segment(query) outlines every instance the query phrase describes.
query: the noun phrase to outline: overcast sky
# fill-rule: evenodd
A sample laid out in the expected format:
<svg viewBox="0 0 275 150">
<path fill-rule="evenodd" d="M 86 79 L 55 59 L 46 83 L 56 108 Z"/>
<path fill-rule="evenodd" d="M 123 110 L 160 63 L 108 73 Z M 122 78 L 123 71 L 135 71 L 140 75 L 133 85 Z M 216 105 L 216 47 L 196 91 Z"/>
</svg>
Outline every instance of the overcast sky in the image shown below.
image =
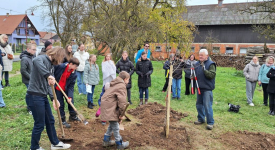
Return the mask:
<svg viewBox="0 0 275 150">
<path fill-rule="evenodd" d="M 0 0 L 1 5 L 0 6 L 0 15 L 5 15 L 6 13 L 10 13 L 11 15 L 20 14 L 25 14 L 25 11 L 31 7 L 34 6 L 38 5 L 41 3 L 37 0 Z M 40 31 L 45 31 L 50 30 L 51 27 L 47 27 L 48 24 L 41 19 L 42 12 L 40 11 L 42 10 L 38 10 L 34 11 L 34 16 L 29 15 L 32 13 L 29 10 L 28 13 L 27 13 L 32 22 L 39 32 Z M 213 4 L 217 4 L 218 2 L 218 0 L 187 0 L 187 4 L 190 5 L 200 5 Z M 224 0 L 223 3 L 250 2 L 255 1 L 253 0 Z"/>
</svg>

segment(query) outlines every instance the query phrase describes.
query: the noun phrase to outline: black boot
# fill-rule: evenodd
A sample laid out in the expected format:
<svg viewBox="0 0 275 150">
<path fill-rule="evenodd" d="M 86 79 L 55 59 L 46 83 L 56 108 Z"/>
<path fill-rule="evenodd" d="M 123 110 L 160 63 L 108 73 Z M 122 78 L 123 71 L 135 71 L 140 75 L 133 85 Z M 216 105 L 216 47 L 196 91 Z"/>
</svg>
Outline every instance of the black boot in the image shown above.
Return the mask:
<svg viewBox="0 0 275 150">
<path fill-rule="evenodd" d="M 86 106 L 90 109 L 93 109 L 93 106 L 91 102 L 88 102 L 88 106 Z"/>
<path fill-rule="evenodd" d="M 70 112 L 69 120 L 70 122 L 79 121 L 80 122 L 81 121 L 77 116 L 76 112 Z"/>
<path fill-rule="evenodd" d="M 96 104 L 92 103 L 90 104 L 93 106 L 98 106 Z"/>
<path fill-rule="evenodd" d="M 70 128 L 72 126 L 66 122 L 66 117 L 64 116 L 61 117 L 62 121 L 62 125 L 66 128 Z"/>
<path fill-rule="evenodd" d="M 5 87 L 10 86 L 9 81 L 10 80 L 4 80 L 6 81 L 5 86 Z"/>
</svg>

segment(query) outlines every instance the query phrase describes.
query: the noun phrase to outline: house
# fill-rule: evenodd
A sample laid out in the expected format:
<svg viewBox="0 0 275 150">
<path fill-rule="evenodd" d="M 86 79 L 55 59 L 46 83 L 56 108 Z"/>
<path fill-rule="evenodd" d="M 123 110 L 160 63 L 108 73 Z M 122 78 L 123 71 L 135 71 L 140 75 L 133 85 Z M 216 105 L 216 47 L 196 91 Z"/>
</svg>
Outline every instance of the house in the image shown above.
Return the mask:
<svg viewBox="0 0 275 150">
<path fill-rule="evenodd" d="M 26 39 L 30 39 L 36 42 L 37 46 L 40 42 L 40 35 L 39 33 L 27 15 L 9 15 L 9 13 L 5 14 L 7 15 L 0 15 L 0 34 L 7 34 L 9 39 L 9 43 L 18 45 L 19 44 L 24 44 L 26 43 Z"/>
<path fill-rule="evenodd" d="M 39 31 L 40 37 L 40 42 L 42 43 L 46 43 L 44 42 L 49 41 L 53 43 L 54 43 L 54 40 L 52 39 L 50 39 L 56 35 L 56 33 L 50 32 Z"/>
<path fill-rule="evenodd" d="M 239 10 L 242 8 L 249 7 L 256 2 L 240 3 L 233 3 L 223 4 L 223 0 L 218 0 L 216 4 L 211 5 L 207 5 L 187 6 L 187 12 L 183 14 L 183 18 L 194 23 L 198 29 L 198 34 L 195 34 L 194 42 L 193 42 L 191 50 L 194 54 L 198 55 L 199 50 L 203 48 L 212 49 L 212 53 L 225 54 L 237 54 L 245 55 L 248 47 L 260 46 L 264 46 L 265 42 L 268 48 L 275 48 L 275 42 L 261 37 L 259 33 L 253 31 L 253 25 L 264 25 L 273 24 L 275 22 L 266 17 L 266 13 L 259 13 L 255 14 L 241 13 Z M 169 52 L 176 52 L 177 46 L 166 46 L 166 44 L 152 44 L 151 48 L 153 52 L 153 57 L 157 58 L 159 57 L 163 57 L 167 58 L 167 51 L 172 50 Z M 209 43 L 206 39 L 215 39 L 214 42 Z"/>
</svg>

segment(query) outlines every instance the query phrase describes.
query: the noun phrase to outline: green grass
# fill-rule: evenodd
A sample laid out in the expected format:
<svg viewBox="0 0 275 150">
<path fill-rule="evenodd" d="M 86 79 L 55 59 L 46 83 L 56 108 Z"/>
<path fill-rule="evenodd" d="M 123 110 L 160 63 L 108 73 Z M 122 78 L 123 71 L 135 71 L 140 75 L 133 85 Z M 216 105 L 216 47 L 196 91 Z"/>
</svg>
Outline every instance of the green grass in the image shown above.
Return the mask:
<svg viewBox="0 0 275 150">
<path fill-rule="evenodd" d="M 217 67 L 216 88 L 213 92 L 214 98 L 213 106 L 215 123 L 215 127 L 212 132 L 216 135 L 210 138 L 214 139 L 219 135 L 228 131 L 232 131 L 245 130 L 255 132 L 275 133 L 275 126 L 274 117 L 267 115 L 269 108 L 265 106 L 262 106 L 263 101 L 261 88 L 257 87 L 254 98 L 255 107 L 251 107 L 246 104 L 245 83 L 244 77 L 241 77 L 240 73 L 231 68 L 225 68 Z M 21 81 L 21 76 L 19 75 L 10 78 L 11 87 L 8 87 L 3 90 L 3 97 L 7 107 L 0 109 L 0 150 L 28 149 L 30 145 L 31 135 L 33 124 L 32 116 L 28 115 L 26 110 L 25 97 L 26 87 Z M 189 116 L 181 120 L 180 122 L 202 131 L 200 136 L 204 136 L 205 128 L 201 126 L 194 126 L 192 122 L 196 120 L 197 113 L 195 105 L 196 101 L 196 96 L 193 95 L 189 96 L 184 96 L 185 88 L 185 82 L 183 78 L 182 83 L 181 100 L 172 100 L 171 105 L 172 109 L 183 112 L 187 112 Z M 149 101 L 152 102 L 156 101 L 165 105 L 165 93 L 161 92 L 165 80 L 161 62 L 153 62 L 154 71 L 151 77 L 152 79 L 152 87 L 149 88 Z M 78 95 L 76 84 L 75 86 L 75 105 L 83 115 L 89 119 L 95 114 L 89 114 L 85 111 L 87 102 L 84 95 Z M 137 76 L 135 73 L 132 77 L 132 100 L 134 104 L 129 107 L 134 108 L 138 105 L 139 99 L 137 80 Z M 228 112 L 228 103 L 231 103 L 242 106 L 239 113 L 234 113 Z M 97 102 L 102 88 L 102 81 L 96 86 L 95 90 L 94 101 Z M 40 143 L 49 145 L 50 143 L 44 129 Z M 20 70 L 20 63 L 17 61 L 14 65 L 14 70 Z M 98 64 L 101 68 L 101 62 L 103 58 L 99 57 Z M 100 70 L 100 77 L 102 78 L 102 74 Z M 57 114 L 53 111 L 55 116 Z"/>
<path fill-rule="evenodd" d="M 13 62 L 13 67 L 12 71 L 9 72 L 9 74 L 16 74 L 16 72 L 20 71 L 20 63 L 22 62 L 18 61 L 20 62 Z"/>
</svg>

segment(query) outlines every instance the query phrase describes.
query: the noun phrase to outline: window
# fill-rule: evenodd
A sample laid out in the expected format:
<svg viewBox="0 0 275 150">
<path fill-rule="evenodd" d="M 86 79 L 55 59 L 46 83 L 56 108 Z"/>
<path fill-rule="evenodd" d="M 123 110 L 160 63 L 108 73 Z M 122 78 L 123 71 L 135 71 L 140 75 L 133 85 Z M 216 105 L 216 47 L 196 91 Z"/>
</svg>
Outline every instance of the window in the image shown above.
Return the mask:
<svg viewBox="0 0 275 150">
<path fill-rule="evenodd" d="M 170 52 L 171 50 L 171 46 L 167 46 L 166 48 L 166 52 Z"/>
<path fill-rule="evenodd" d="M 161 46 L 156 46 L 155 51 L 157 52 L 161 52 Z"/>
<path fill-rule="evenodd" d="M 191 52 L 195 52 L 195 47 L 191 47 Z"/>
<path fill-rule="evenodd" d="M 213 47 L 213 53 L 220 53 L 220 47 Z"/>
<path fill-rule="evenodd" d="M 226 47 L 226 54 L 233 54 L 233 47 Z"/>
<path fill-rule="evenodd" d="M 247 50 L 247 48 L 240 48 L 240 54 L 246 54 Z"/>
</svg>

